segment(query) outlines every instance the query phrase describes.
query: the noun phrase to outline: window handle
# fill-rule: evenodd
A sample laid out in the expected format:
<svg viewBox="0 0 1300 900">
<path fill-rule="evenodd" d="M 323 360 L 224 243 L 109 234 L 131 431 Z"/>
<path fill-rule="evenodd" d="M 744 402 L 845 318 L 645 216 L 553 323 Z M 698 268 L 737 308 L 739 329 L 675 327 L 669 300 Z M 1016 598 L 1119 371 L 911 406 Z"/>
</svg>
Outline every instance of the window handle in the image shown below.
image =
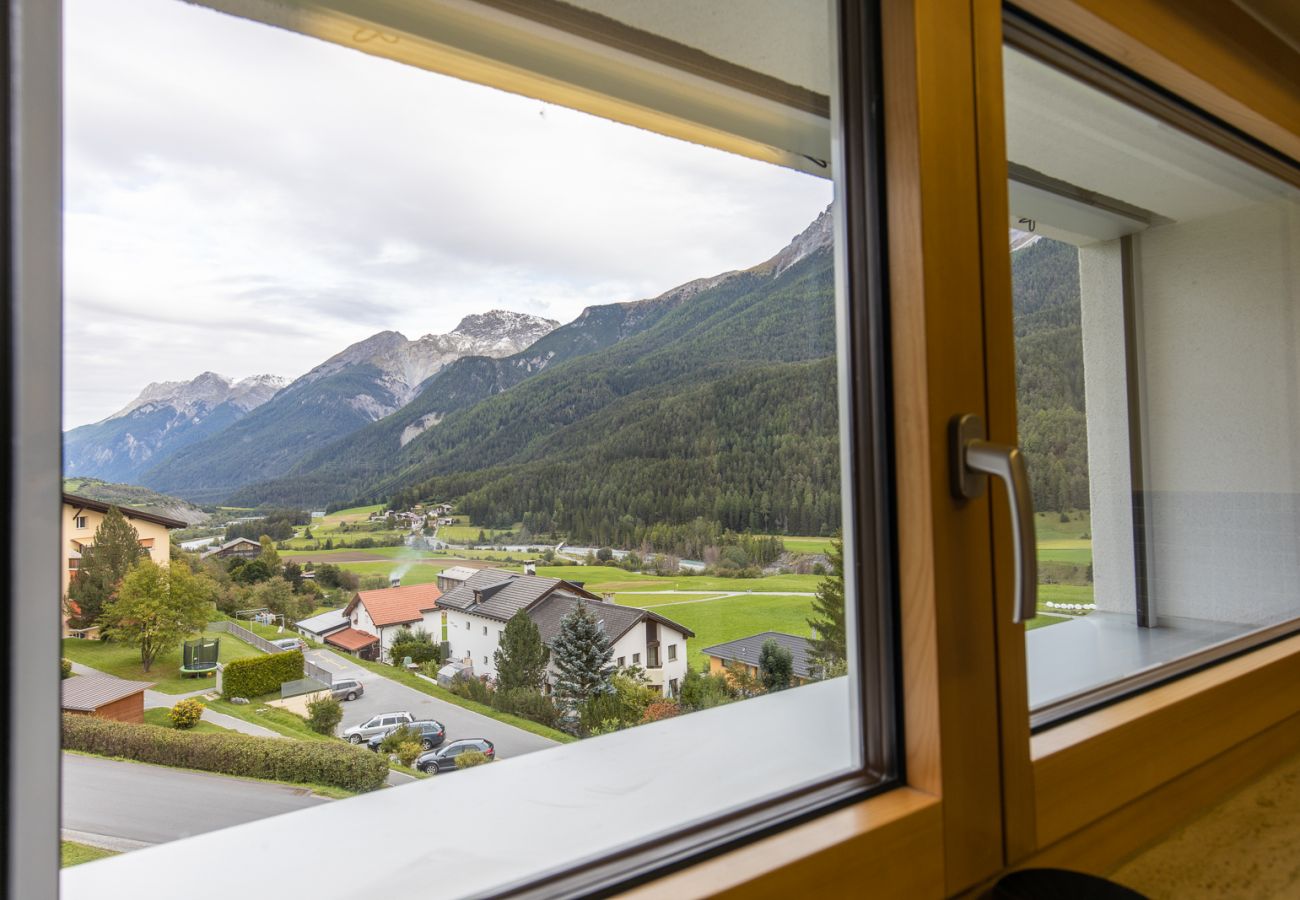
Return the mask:
<svg viewBox="0 0 1300 900">
<path fill-rule="evenodd" d="M 971 499 L 981 496 L 985 487 L 985 475 L 1001 478 L 1006 488 L 1012 516 L 1015 569 L 1015 605 L 1013 611 L 1013 622 L 1022 623 L 1036 616 L 1037 577 L 1034 514 L 1029 479 L 1023 453 L 1016 447 L 991 443 L 985 440 L 986 430 L 981 418 L 973 413 L 953 417 L 950 426 L 952 492 L 958 499 Z"/>
</svg>

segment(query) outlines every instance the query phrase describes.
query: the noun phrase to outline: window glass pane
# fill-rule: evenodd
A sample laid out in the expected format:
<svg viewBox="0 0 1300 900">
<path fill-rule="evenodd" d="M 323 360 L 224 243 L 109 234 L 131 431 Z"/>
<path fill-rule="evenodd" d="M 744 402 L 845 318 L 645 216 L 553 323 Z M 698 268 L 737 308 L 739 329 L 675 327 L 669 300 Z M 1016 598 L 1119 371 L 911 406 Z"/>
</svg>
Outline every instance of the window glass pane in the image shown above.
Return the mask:
<svg viewBox="0 0 1300 900">
<path fill-rule="evenodd" d="M 122 728 L 195 749 L 216 740 L 270 741 L 239 770 L 198 748 L 183 757 L 198 769 L 285 781 L 229 813 L 143 827 L 113 811 L 165 803 L 185 787 L 138 786 L 107 811 L 77 780 L 63 793 L 65 828 L 155 844 L 203 832 L 211 858 L 227 858 L 221 827 L 240 824 L 248 846 L 290 847 L 324 833 L 356 833 L 370 871 L 405 872 L 404 844 L 430 852 L 419 826 L 430 807 L 462 810 L 438 852 L 483 854 L 482 835 L 492 833 L 492 865 L 446 874 L 445 894 L 475 893 L 693 826 L 732 829 L 742 812 L 879 784 L 884 765 L 866 766 L 868 730 L 861 699 L 858 671 L 892 671 L 875 647 L 856 647 L 860 614 L 879 618 L 843 571 L 855 541 L 847 458 L 872 474 L 871 447 L 844 448 L 850 385 L 870 383 L 876 359 L 841 359 L 839 323 L 868 321 L 836 287 L 868 283 L 838 258 L 832 111 L 837 90 L 832 4 L 817 0 L 651 5 L 610 0 L 558 4 L 544 22 L 488 4 L 420 4 L 368 29 L 324 1 L 305 19 L 276 6 L 159 0 L 67 0 L 65 515 L 96 505 L 87 532 L 69 537 L 67 654 L 83 677 L 140 681 L 144 709 Z M 447 757 L 480 747 L 491 767 L 469 776 L 416 778 L 406 748 L 369 742 L 415 717 L 444 723 Z M 190 599 L 163 640 L 151 645 L 138 626 L 150 603 Z M 326 805 L 298 782 L 347 795 L 385 791 L 382 826 L 367 820 L 367 799 Z M 348 766 L 259 764 L 288 749 L 345 755 Z M 170 711 L 186 695 L 206 705 L 196 724 Z M 115 570 L 106 564 L 118 543 L 147 556 Z M 267 653 L 293 633 L 310 636 L 301 653 Z M 91 745 L 81 721 L 64 733 L 70 751 Z M 302 806 L 303 827 L 266 818 Z M 772 721 L 782 721 L 783 754 L 771 753 Z M 354 699 L 318 700 L 355 681 Z M 349 804 L 361 819 L 333 821 Z"/>
<path fill-rule="evenodd" d="M 1098 688 L 1121 689 L 1208 650 L 1230 651 L 1243 639 L 1300 617 L 1300 555 L 1300 408 L 1297 373 L 1300 237 L 1300 195 L 1293 186 L 1015 50 L 1005 53 L 1012 259 L 1020 429 L 1038 511 L 1039 613 L 1027 632 L 1031 706 L 1040 711 L 1078 708 Z"/>
</svg>

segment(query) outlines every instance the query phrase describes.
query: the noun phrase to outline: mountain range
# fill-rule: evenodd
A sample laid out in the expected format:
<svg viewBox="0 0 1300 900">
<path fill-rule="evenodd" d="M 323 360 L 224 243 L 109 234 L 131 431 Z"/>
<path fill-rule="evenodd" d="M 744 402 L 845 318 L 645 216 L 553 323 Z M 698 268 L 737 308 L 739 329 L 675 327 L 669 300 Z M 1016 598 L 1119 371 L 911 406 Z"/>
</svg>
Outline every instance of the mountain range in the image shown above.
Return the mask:
<svg viewBox="0 0 1300 900">
<path fill-rule="evenodd" d="M 523 523 L 532 531 L 563 530 L 575 540 L 601 543 L 682 545 L 678 531 L 702 527 L 829 534 L 839 522 L 839 472 L 831 215 L 829 208 L 774 256 L 748 269 L 697 279 L 650 299 L 592 306 L 565 326 L 515 313 L 468 317 L 452 334 L 409 341 L 396 332 L 381 332 L 335 355 L 226 427 L 154 460 L 140 476 L 141 483 L 194 501 L 308 507 L 431 497 L 459 499 L 459 509 L 487 528 Z M 1041 282 L 1052 298 L 1035 304 L 1016 296 L 1018 350 L 1077 339 L 1078 290 L 1068 254 L 1047 242 L 1024 242 L 1012 256 L 1018 279 Z M 1031 403 L 1036 415 L 1073 415 L 1080 404 L 1072 379 Z M 1051 364 L 1031 359 L 1033 372 Z"/>
<path fill-rule="evenodd" d="M 188 445 L 218 433 L 268 401 L 288 383 L 285 379 L 272 375 L 257 375 L 237 381 L 207 371 L 187 382 L 177 381 L 152 383 L 122 409 L 101 421 L 64 432 L 64 474 L 96 478 L 112 482 L 136 482 L 155 462 Z"/>
</svg>

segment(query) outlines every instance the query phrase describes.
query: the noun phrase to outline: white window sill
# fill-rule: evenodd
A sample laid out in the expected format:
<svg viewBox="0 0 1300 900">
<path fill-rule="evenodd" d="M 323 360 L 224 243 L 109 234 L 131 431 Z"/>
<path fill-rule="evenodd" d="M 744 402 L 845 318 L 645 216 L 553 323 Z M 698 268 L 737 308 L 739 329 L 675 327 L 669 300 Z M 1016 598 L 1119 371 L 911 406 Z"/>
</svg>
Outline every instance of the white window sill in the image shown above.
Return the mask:
<svg viewBox="0 0 1300 900">
<path fill-rule="evenodd" d="M 187 899 L 247 896 L 256 885 L 290 885 L 292 894 L 324 900 L 405 894 L 413 884 L 424 884 L 440 898 L 479 893 L 675 831 L 859 767 L 858 732 L 848 678 L 839 678 L 468 770 L 174 842 L 67 869 L 60 876 L 64 900 L 137 900 L 142 895 L 174 893 L 180 884 Z"/>
</svg>

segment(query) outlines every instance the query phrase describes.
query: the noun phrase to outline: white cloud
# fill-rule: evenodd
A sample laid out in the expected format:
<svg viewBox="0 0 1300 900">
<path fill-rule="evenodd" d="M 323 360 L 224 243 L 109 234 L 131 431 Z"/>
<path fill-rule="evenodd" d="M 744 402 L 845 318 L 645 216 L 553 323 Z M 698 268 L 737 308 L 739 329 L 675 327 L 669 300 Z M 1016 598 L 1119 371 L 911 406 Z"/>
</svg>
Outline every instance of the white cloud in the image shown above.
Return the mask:
<svg viewBox="0 0 1300 900">
<path fill-rule="evenodd" d="M 171 0 L 66 0 L 65 24 L 65 421 L 69 426 L 99 419 L 125 404 L 149 381 L 188 379 L 207 369 L 239 377 L 263 371 L 295 377 L 347 345 L 385 328 L 412 336 L 449 330 L 466 314 L 498 307 L 570 320 L 588 305 L 652 296 L 692 278 L 756 264 L 778 250 L 830 201 L 829 182 L 426 72 Z"/>
</svg>

